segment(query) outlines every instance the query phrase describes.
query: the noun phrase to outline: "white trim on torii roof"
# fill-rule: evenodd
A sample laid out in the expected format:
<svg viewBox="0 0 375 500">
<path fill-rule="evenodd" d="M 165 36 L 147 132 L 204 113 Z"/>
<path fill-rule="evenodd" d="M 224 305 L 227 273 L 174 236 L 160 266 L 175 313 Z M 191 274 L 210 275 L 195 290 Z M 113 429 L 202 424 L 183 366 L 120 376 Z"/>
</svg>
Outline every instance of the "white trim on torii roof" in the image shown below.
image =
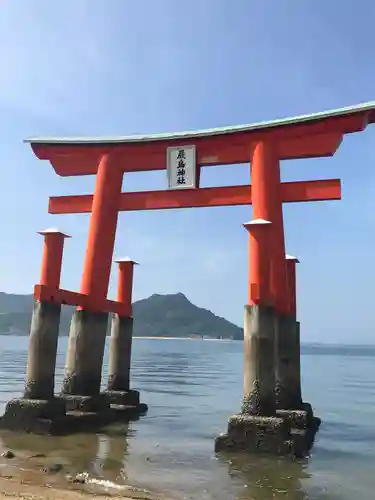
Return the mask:
<svg viewBox="0 0 375 500">
<path fill-rule="evenodd" d="M 307 122 L 313 122 L 321 119 L 347 115 L 367 111 L 375 111 L 375 101 L 372 101 L 355 105 L 321 112 L 274 120 L 260 122 L 252 124 L 235 126 L 223 127 L 201 130 L 172 133 L 161 133 L 145 135 L 122 136 L 82 137 L 35 137 L 24 140 L 24 142 L 33 144 L 53 144 L 57 145 L 62 144 L 70 145 L 87 144 L 102 144 L 133 143 L 192 138 L 234 133 L 265 129 L 268 128 L 292 125 Z"/>
</svg>

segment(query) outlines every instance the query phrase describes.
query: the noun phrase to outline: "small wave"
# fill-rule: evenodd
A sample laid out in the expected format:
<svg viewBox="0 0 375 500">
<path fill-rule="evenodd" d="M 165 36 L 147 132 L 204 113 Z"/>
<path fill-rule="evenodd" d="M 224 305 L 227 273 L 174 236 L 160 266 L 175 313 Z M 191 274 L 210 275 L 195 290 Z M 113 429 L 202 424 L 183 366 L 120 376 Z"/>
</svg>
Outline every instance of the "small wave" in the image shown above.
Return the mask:
<svg viewBox="0 0 375 500">
<path fill-rule="evenodd" d="M 141 495 L 149 494 L 148 490 L 138 488 L 129 485 L 119 484 L 107 479 L 99 479 L 90 477 L 88 472 L 82 472 L 84 473 L 77 474 L 76 478 L 88 485 L 95 485 L 100 487 L 107 491 L 107 490 L 128 491 L 134 493 L 143 494 Z"/>
</svg>

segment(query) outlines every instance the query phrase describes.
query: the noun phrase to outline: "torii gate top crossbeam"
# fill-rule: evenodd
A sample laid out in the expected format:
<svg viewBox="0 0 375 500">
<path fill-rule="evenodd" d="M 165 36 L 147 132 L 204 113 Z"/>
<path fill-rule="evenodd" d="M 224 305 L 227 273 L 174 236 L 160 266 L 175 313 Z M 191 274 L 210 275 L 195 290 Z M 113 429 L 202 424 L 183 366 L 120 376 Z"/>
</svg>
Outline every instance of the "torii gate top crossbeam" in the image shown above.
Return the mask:
<svg viewBox="0 0 375 500">
<path fill-rule="evenodd" d="M 197 163 L 201 166 L 242 163 L 248 163 L 250 146 L 261 140 L 270 140 L 278 146 L 278 159 L 292 159 L 330 156 L 334 154 L 344 134 L 362 131 L 370 123 L 375 123 L 375 101 L 367 103 L 319 113 L 247 125 L 168 134 L 157 134 L 120 137 L 76 138 L 32 138 L 24 141 L 30 143 L 35 155 L 40 159 L 49 160 L 58 175 L 65 176 L 96 174 L 100 157 L 110 150 L 119 154 L 116 167 L 125 172 L 160 170 L 165 169 L 165 152 L 167 147 L 183 142 L 187 145 L 193 144 L 197 146 Z"/>
</svg>

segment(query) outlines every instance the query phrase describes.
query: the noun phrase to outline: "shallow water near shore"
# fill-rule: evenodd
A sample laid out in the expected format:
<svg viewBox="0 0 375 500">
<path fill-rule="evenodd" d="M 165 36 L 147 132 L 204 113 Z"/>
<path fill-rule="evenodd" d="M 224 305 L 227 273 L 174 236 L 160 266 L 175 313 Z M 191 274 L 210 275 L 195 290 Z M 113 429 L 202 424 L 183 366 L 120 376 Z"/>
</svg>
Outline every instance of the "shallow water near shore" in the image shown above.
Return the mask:
<svg viewBox="0 0 375 500">
<path fill-rule="evenodd" d="M 170 498 L 200 500 L 266 500 L 270 499 L 305 500 L 351 500 L 356 496 L 362 500 L 372 500 L 375 483 L 373 468 L 375 456 L 375 348 L 304 347 L 302 358 L 304 400 L 310 402 L 323 422 L 310 458 L 301 462 L 244 456 L 215 456 L 213 449 L 214 437 L 226 429 L 228 417 L 239 409 L 242 389 L 242 342 L 134 339 L 132 385 L 141 391 L 141 400 L 149 404 L 149 413 L 136 422 L 112 427 L 100 435 L 82 434 L 65 437 L 44 437 L 3 432 L 0 436 L 0 448 L 12 450 L 16 456 L 13 460 L 0 458 L 0 476 L 12 475 L 33 482 L 46 482 L 67 487 L 66 474 L 88 473 L 92 487 L 117 494 L 126 493 L 125 484 L 148 489 Z M 0 336 L 0 412 L 8 400 L 22 393 L 27 356 L 28 337 Z M 67 338 L 60 338 L 56 380 L 58 390 L 61 383 L 67 343 Z M 41 470 L 54 464 L 62 464 L 62 470 L 47 474 Z M 106 351 L 103 381 L 106 376 Z"/>
</svg>

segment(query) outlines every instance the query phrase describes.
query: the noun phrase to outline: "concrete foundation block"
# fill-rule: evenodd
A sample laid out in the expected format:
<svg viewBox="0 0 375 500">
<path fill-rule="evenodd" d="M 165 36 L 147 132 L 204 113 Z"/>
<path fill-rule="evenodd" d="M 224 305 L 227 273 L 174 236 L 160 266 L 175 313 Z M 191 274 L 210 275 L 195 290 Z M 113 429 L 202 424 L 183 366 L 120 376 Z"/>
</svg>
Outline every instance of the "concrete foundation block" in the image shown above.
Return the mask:
<svg viewBox="0 0 375 500">
<path fill-rule="evenodd" d="M 32 400 L 20 399 L 9 401 L 4 415 L 0 420 L 0 429 L 44 435 L 70 435 L 78 432 L 93 433 L 104 431 L 107 426 L 116 423 L 121 424 L 137 420 L 147 412 L 147 406 L 142 404 L 135 406 L 128 406 L 114 405 L 111 409 L 107 403 L 104 410 L 98 411 L 88 411 L 92 402 L 88 399 L 81 401 L 81 407 L 79 398 L 71 399 L 70 410 L 65 413 L 66 403 L 65 398 L 58 398 L 54 401 Z M 98 406 L 92 407 L 97 410 Z"/>
<path fill-rule="evenodd" d="M 66 414 L 66 410 L 64 402 L 57 398 L 49 400 L 43 400 L 20 398 L 11 400 L 7 403 L 4 415 L 7 418 L 17 418 L 20 416 L 25 416 L 28 418 L 52 418 L 59 417 Z"/>
<path fill-rule="evenodd" d="M 110 405 L 108 395 L 102 394 L 95 396 L 89 396 L 61 395 L 50 400 L 41 400 L 20 398 L 12 400 L 7 404 L 4 415 L 0 420 L 0 429 L 44 435 L 69 435 L 78 432 L 96 433 L 104 430 L 108 426 L 114 423 L 123 424 L 127 422 L 137 420 L 148 411 L 147 405 L 139 403 L 139 396 L 137 391 L 132 391 L 133 403 L 138 399 L 138 404 Z"/>
<path fill-rule="evenodd" d="M 301 406 L 301 410 L 302 409 L 307 413 L 310 418 L 312 418 L 314 414 L 313 409 L 311 404 L 307 402 L 302 402 Z"/>
<path fill-rule="evenodd" d="M 110 405 L 108 398 L 104 395 L 100 394 L 95 396 L 83 396 L 75 395 L 63 394 L 59 396 L 62 402 L 63 401 L 66 407 L 66 411 L 74 411 L 96 413 L 109 411 Z"/>
<path fill-rule="evenodd" d="M 314 443 L 317 431 L 318 431 L 320 423 L 320 419 L 314 416 L 309 427 L 305 429 L 299 429 L 295 428 L 291 429 L 291 433 L 293 445 L 293 453 L 296 458 L 302 458 L 308 456 Z"/>
<path fill-rule="evenodd" d="M 312 446 L 313 441 L 309 432 L 307 429 L 291 429 L 291 443 L 293 451 L 293 456 L 297 458 L 302 458 L 307 457 Z"/>
<path fill-rule="evenodd" d="M 302 403 L 300 409 L 296 410 L 277 410 L 276 412 L 279 417 L 283 418 L 290 430 L 292 438 L 294 454 L 297 457 L 303 457 L 308 455 L 314 443 L 316 435 L 319 429 L 322 420 L 314 415 L 310 403 Z"/>
<path fill-rule="evenodd" d="M 121 391 L 119 390 L 107 390 L 102 393 L 102 397 L 106 397 L 110 404 L 120 405 L 137 406 L 140 404 L 140 396 L 138 391 L 134 390 Z"/>
<path fill-rule="evenodd" d="M 311 425 L 311 421 L 312 417 L 305 411 L 301 409 L 302 410 L 277 410 L 276 413 L 277 415 L 285 420 L 287 424 L 290 428 L 303 429 L 307 429 Z"/>
<path fill-rule="evenodd" d="M 263 417 L 239 414 L 231 417 L 228 424 L 228 432 L 219 436 L 215 442 L 215 452 L 226 451 L 245 452 L 278 455 L 289 455 L 292 451 L 292 445 L 288 428 L 286 424 L 282 418 L 274 417 Z"/>
<path fill-rule="evenodd" d="M 119 418 L 123 420 L 124 416 L 131 415 L 132 419 L 136 418 L 137 420 L 139 416 L 143 416 L 148 412 L 148 408 L 147 404 L 143 403 L 139 403 L 139 405 L 135 406 L 124 405 L 116 404 L 112 404 L 111 406 L 111 410 L 114 410 Z"/>
<path fill-rule="evenodd" d="M 11 430 L 29 432 L 47 433 L 51 422 L 58 419 L 65 418 L 66 414 L 65 403 L 58 398 L 47 400 L 43 400 L 20 398 L 11 400 L 7 403 L 4 415 L 1 420 L 0 427 Z"/>
<path fill-rule="evenodd" d="M 244 415 L 240 414 L 231 417 L 228 424 L 228 430 L 226 434 L 222 434 L 215 439 L 215 452 L 228 452 L 232 453 L 243 452 L 254 454 L 260 454 L 278 456 L 301 458 L 308 456 L 314 441 L 318 426 L 314 419 L 308 428 L 291 428 L 290 423 L 286 418 L 280 417 L 264 417 Z"/>
<path fill-rule="evenodd" d="M 276 411 L 277 415 L 282 418 L 286 421 L 290 428 L 295 429 L 309 429 L 313 428 L 318 430 L 321 420 L 316 415 L 315 417 L 310 403 L 302 403 L 298 409 L 289 410 L 281 409 Z"/>
</svg>

